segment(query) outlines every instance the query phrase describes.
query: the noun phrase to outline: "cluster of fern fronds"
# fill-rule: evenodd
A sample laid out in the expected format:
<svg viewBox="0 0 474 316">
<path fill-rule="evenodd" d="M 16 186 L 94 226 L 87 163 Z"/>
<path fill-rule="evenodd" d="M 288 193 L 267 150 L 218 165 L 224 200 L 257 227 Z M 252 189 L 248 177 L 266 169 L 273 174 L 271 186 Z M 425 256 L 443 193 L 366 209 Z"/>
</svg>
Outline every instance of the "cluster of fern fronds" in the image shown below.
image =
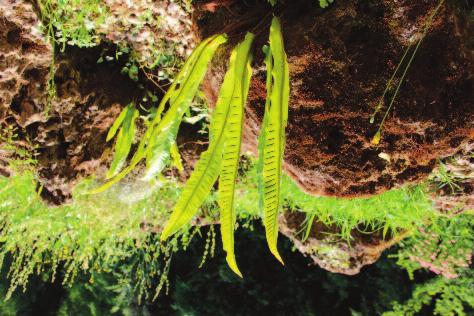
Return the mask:
<svg viewBox="0 0 474 316">
<path fill-rule="evenodd" d="M 166 240 L 185 226 L 197 212 L 212 189 L 215 182 L 219 179 L 218 202 L 220 209 L 221 231 L 223 246 L 227 253 L 227 261 L 236 274 L 241 275 L 236 263 L 234 252 L 234 231 L 236 222 L 235 201 L 235 188 L 241 151 L 242 132 L 245 107 L 252 74 L 252 46 L 255 35 L 248 33 L 243 41 L 234 48 L 230 58 L 229 65 L 209 127 L 210 138 L 208 150 L 202 154 L 191 177 L 186 184 L 169 220 L 161 235 L 161 240 Z M 119 181 L 134 169 L 140 161 L 145 160 L 147 167 L 143 180 L 151 181 L 157 177 L 168 164 L 170 159 L 173 165 L 180 168 L 180 158 L 176 143 L 177 134 L 184 114 L 188 112 L 193 100 L 196 96 L 209 64 L 219 46 L 226 42 L 226 35 L 215 35 L 203 41 L 195 50 L 186 62 L 158 107 L 128 167 L 121 169 L 130 151 L 135 133 L 134 122 L 139 112 L 129 105 L 117 119 L 109 132 L 108 141 L 117 135 L 114 159 L 108 174 L 109 181 L 95 192 L 102 192 Z M 285 128 L 287 123 L 289 95 L 289 72 L 279 18 L 274 18 L 270 28 L 269 46 L 265 47 L 267 71 L 267 98 L 264 121 L 260 138 L 260 186 L 261 206 L 264 211 L 268 244 L 271 252 L 282 262 L 277 250 L 278 224 L 278 214 L 281 196 L 282 163 L 285 144 Z"/>
</svg>

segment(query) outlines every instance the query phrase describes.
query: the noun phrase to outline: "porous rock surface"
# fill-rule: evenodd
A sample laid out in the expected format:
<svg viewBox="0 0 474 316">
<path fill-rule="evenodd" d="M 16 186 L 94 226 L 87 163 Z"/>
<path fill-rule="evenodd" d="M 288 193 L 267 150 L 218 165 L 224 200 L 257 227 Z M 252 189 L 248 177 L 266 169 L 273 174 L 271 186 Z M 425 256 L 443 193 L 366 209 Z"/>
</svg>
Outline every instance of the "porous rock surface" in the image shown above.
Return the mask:
<svg viewBox="0 0 474 316">
<path fill-rule="evenodd" d="M 306 192 L 317 195 L 349 197 L 374 195 L 403 184 L 420 181 L 428 176 L 436 165 L 437 159 L 453 155 L 474 141 L 474 91 L 473 24 L 464 16 L 471 8 L 449 2 L 441 8 L 419 50 L 384 126 L 380 145 L 374 146 L 371 141 L 388 106 L 389 97 L 372 125 L 369 120 L 405 49 L 421 37 L 423 28 L 438 2 L 434 1 L 354 0 L 336 1 L 325 11 L 309 1 L 288 1 L 275 13 L 281 17 L 290 69 L 291 93 L 285 162 L 286 170 Z M 223 31 L 229 32 L 232 42 L 237 42 L 248 29 L 257 34 L 255 49 L 255 71 L 251 86 L 245 126 L 245 144 L 247 149 L 255 153 L 265 99 L 265 72 L 260 49 L 267 41 L 272 9 L 263 2 L 253 6 L 236 0 L 214 12 L 196 12 L 195 18 L 201 38 Z M 205 90 L 211 103 L 215 101 L 226 67 L 229 46 L 217 61 L 206 81 Z"/>
<path fill-rule="evenodd" d="M 23 107 L 22 114 L 15 111 L 10 113 L 22 128 L 28 125 L 37 117 L 32 119 L 30 115 L 45 108 L 48 75 L 52 57 L 52 51 L 50 46 L 44 38 L 39 29 L 39 20 L 31 5 L 24 1 L 16 0 L 6 0 L 0 2 L 0 118 L 4 120 L 11 107 Z"/>
<path fill-rule="evenodd" d="M 442 213 L 450 216 L 466 212 L 474 212 L 474 144 L 467 147 L 462 153 L 446 159 L 440 164 L 432 175 L 431 184 L 432 199 L 434 203 L 435 208 Z M 447 176 L 450 182 L 445 181 Z"/>
<path fill-rule="evenodd" d="M 184 5 L 179 5 L 183 1 L 169 0 L 154 1 L 150 0 L 107 0 L 103 3 L 108 9 L 108 15 L 104 22 L 98 26 L 96 32 L 106 39 L 118 45 L 129 46 L 140 63 L 147 67 L 152 68 L 159 58 L 166 55 L 184 59 L 189 55 L 194 47 L 196 40 L 192 31 L 192 24 L 189 14 Z"/>
<path fill-rule="evenodd" d="M 303 225 L 306 217 L 304 213 L 296 212 L 292 212 L 280 215 L 280 232 L 292 241 L 294 245 L 302 254 L 311 258 L 315 264 L 328 271 L 348 275 L 354 275 L 359 273 L 364 266 L 375 263 L 380 257 L 384 251 L 392 246 L 405 236 L 402 234 L 395 238 L 391 238 L 383 239 L 381 231 L 369 234 L 365 234 L 358 232 L 355 228 L 351 233 L 352 241 L 341 240 L 337 235 L 338 232 L 336 227 L 329 227 L 317 221 L 314 221 L 311 228 L 307 240 L 302 240 L 301 228 Z"/>
<path fill-rule="evenodd" d="M 42 192 L 50 202 L 60 203 L 69 198 L 75 180 L 86 175 L 93 174 L 103 163 L 101 157 L 106 147 L 105 136 L 114 119 L 120 112 L 121 108 L 137 96 L 135 84 L 120 74 L 120 68 L 95 63 L 100 55 L 101 49 L 81 51 L 73 49 L 57 57 L 55 79 L 57 94 L 53 99 L 48 97 L 49 70 L 53 56 L 51 46 L 39 30 L 40 22 L 34 7 L 26 1 L 16 0 L 0 1 L 0 124 L 3 132 L 13 128 L 18 135 L 17 145 L 35 154 L 40 182 L 43 188 Z M 14 157 L 14 153 L 3 150 L 1 156 L 4 174 L 10 173 L 6 168 L 8 157 Z"/>
</svg>

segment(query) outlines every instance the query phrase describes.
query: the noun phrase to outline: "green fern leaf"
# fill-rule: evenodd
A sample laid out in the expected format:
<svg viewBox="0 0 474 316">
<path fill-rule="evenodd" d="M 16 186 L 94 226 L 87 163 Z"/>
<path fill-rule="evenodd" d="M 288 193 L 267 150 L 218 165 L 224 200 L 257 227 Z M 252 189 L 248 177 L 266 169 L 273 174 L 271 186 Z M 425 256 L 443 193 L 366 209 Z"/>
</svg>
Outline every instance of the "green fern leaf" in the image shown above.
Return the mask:
<svg viewBox="0 0 474 316">
<path fill-rule="evenodd" d="M 125 118 L 129 110 L 130 106 L 129 104 L 127 107 L 122 110 L 120 114 L 114 122 L 111 128 L 110 128 L 106 138 L 106 142 L 108 142 L 112 139 L 113 139 Z"/>
<path fill-rule="evenodd" d="M 183 115 L 187 112 L 193 100 L 198 92 L 199 87 L 207 71 L 208 65 L 212 59 L 217 48 L 226 41 L 226 37 L 223 35 L 212 37 L 202 45 L 201 51 L 196 60 L 191 62 L 189 66 L 178 78 L 173 84 L 168 95 L 170 103 L 170 107 L 162 119 L 156 127 L 151 134 L 152 145 L 147 148 L 147 171 L 145 175 L 145 179 L 149 179 L 160 173 L 166 165 L 170 157 L 171 147 L 175 141 Z M 162 102 L 157 113 L 156 120 L 160 120 L 160 115 L 165 103 Z"/>
<path fill-rule="evenodd" d="M 280 205 L 280 191 L 283 159 L 285 144 L 285 130 L 288 118 L 289 89 L 289 70 L 281 30 L 281 25 L 279 19 L 275 17 L 272 22 L 270 33 L 270 49 L 273 60 L 271 70 L 266 76 L 272 75 L 272 81 L 271 88 L 267 93 L 267 98 L 270 98 L 263 133 L 263 167 L 264 219 L 264 224 L 266 232 L 266 237 L 269 248 L 273 255 L 281 262 L 283 262 L 277 248 L 278 230 L 278 216 Z"/>
<path fill-rule="evenodd" d="M 210 127 L 210 141 L 208 150 L 202 154 L 200 159 L 195 166 L 195 170 L 186 184 L 180 197 L 168 222 L 161 235 L 161 239 L 165 240 L 176 232 L 189 222 L 196 213 L 211 190 L 221 171 L 223 159 L 223 153 L 225 148 L 230 149 L 228 144 L 226 148 L 226 141 L 229 134 L 226 130 L 237 120 L 231 116 L 239 115 L 238 107 L 243 107 L 243 90 L 248 88 L 248 69 L 249 55 L 248 51 L 253 38 L 252 35 L 248 35 L 245 41 L 237 46 L 233 51 L 230 58 L 230 65 L 225 77 L 216 106 L 214 113 L 212 115 Z M 230 239 L 225 237 L 226 248 Z M 237 132 L 239 132 L 239 127 L 234 127 Z M 230 135 L 233 137 L 238 137 L 241 135 Z M 231 142 L 235 142 L 234 138 Z M 223 189 L 227 189 L 224 185 Z M 242 79 L 245 74 L 245 79 Z"/>
<path fill-rule="evenodd" d="M 135 135 L 135 121 L 138 116 L 138 111 L 135 109 L 133 104 L 130 104 L 124 109 L 114 124 L 109 132 L 108 138 L 112 139 L 115 135 L 119 127 L 121 126 L 119 131 L 114 149 L 114 157 L 112 161 L 111 165 L 106 175 L 107 179 L 109 179 L 118 173 L 123 166 L 130 152 L 133 142 Z M 115 123 L 120 122 L 119 125 Z"/>
<path fill-rule="evenodd" d="M 173 166 L 179 170 L 177 171 L 184 171 L 184 167 L 182 163 L 182 159 L 180 153 L 179 154 L 179 149 L 176 143 L 177 142 L 173 142 L 170 152 L 172 159 L 172 166 Z"/>
<path fill-rule="evenodd" d="M 258 152 L 257 173 L 257 186 L 259 194 L 259 207 L 261 214 L 264 214 L 264 192 L 263 173 L 264 161 L 265 135 L 264 131 L 267 130 L 270 104 L 270 98 L 267 96 L 264 111 L 264 116 L 262 124 L 261 130 L 258 141 Z M 273 70 L 273 59 L 271 51 L 269 46 L 264 46 L 263 50 L 265 54 L 265 61 L 267 73 L 268 74 L 271 74 Z M 266 90 L 268 95 L 270 95 L 272 88 L 272 76 L 267 74 L 266 84 Z"/>
<path fill-rule="evenodd" d="M 150 124 L 145 134 L 142 138 L 136 151 L 128 167 L 127 167 L 102 186 L 90 192 L 92 194 L 103 192 L 122 179 L 135 168 L 142 159 L 147 159 L 147 171 L 145 175 L 145 179 L 150 179 L 164 168 L 170 156 L 170 151 L 176 139 L 177 134 L 182 117 L 198 92 L 198 88 L 204 77 L 209 63 L 213 57 L 218 47 L 225 43 L 228 38 L 224 35 L 215 35 L 205 40 L 196 48 L 188 59 L 173 83 L 161 101 L 154 119 Z M 163 113 L 168 102 L 171 105 L 162 118 Z"/>
<path fill-rule="evenodd" d="M 237 265 L 234 250 L 234 231 L 236 220 L 236 215 L 234 206 L 235 192 L 235 182 L 237 177 L 241 146 L 243 121 L 244 117 L 244 109 L 247 98 L 252 74 L 250 50 L 254 39 L 254 34 L 248 33 L 245 39 L 236 49 L 236 63 L 230 65 L 229 73 L 233 71 L 233 75 L 235 79 L 233 88 L 234 92 L 233 98 L 230 101 L 230 115 L 224 132 L 225 136 L 224 150 L 221 174 L 219 179 L 218 202 L 220 209 L 221 232 L 223 247 L 227 254 L 226 260 L 233 271 L 242 278 L 242 275 Z"/>
</svg>

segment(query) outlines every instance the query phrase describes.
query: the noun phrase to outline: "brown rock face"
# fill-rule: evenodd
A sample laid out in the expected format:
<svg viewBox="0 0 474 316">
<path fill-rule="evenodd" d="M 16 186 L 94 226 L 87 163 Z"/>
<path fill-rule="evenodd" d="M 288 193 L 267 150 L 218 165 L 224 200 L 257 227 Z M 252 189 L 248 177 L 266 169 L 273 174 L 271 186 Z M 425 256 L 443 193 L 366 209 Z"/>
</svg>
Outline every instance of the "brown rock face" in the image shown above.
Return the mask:
<svg viewBox="0 0 474 316">
<path fill-rule="evenodd" d="M 431 185 L 432 198 L 436 209 L 445 214 L 452 215 L 458 214 L 464 212 L 474 212 L 474 144 L 467 147 L 464 152 L 449 158 L 444 161 L 438 167 L 432 178 Z M 450 182 L 445 181 L 447 176 L 450 180 Z"/>
<path fill-rule="evenodd" d="M 85 50 L 72 48 L 58 58 L 55 79 L 57 87 L 57 95 L 52 101 L 51 113 L 46 122 L 28 126 L 26 130 L 35 136 L 34 143 L 38 144 L 37 157 L 41 181 L 50 196 L 48 198 L 59 203 L 70 197 L 71 190 L 75 180 L 96 173 L 100 167 L 105 167 L 107 161 L 110 157 L 105 150 L 109 144 L 105 141 L 107 132 L 122 108 L 132 101 L 141 99 L 141 93 L 134 83 L 120 73 L 121 66 L 110 64 L 96 64 L 104 46 Z"/>
<path fill-rule="evenodd" d="M 28 125 L 35 118 L 31 118 L 32 114 L 44 108 L 46 103 L 46 91 L 49 69 L 52 58 L 52 51 L 50 46 L 39 31 L 39 20 L 31 5 L 23 1 L 8 0 L 0 2 L 0 119 L 4 121 L 11 107 L 14 110 L 10 113 L 21 126 Z M 20 106 L 23 110 L 19 111 Z"/>
<path fill-rule="evenodd" d="M 336 2 L 324 11 L 310 1 L 286 1 L 276 14 L 281 16 L 291 75 L 291 97 L 285 161 L 285 169 L 299 184 L 301 188 L 311 194 L 347 197 L 377 194 L 404 183 L 420 181 L 432 171 L 438 158 L 453 155 L 474 141 L 474 64 L 472 38 L 474 27 L 464 15 L 466 10 L 472 10 L 472 5 L 449 2 L 442 7 L 418 52 L 385 124 L 380 145 L 372 146 L 371 141 L 387 108 L 392 94 L 388 95 L 382 110 L 377 116 L 374 124 L 369 124 L 370 117 L 408 45 L 420 38 L 424 26 L 436 6 L 438 1 L 349 0 Z M 202 37 L 228 30 L 233 41 L 238 41 L 246 29 L 257 33 L 255 70 L 248 104 L 245 141 L 248 149 L 255 152 L 265 98 L 265 75 L 260 48 L 268 36 L 268 27 L 271 19 L 270 8 L 259 2 L 250 8 L 236 0 L 231 6 L 219 9 L 216 13 L 200 12 L 196 13 L 196 24 Z M 225 58 L 221 58 L 209 77 L 205 87 L 211 101 L 215 99 L 225 67 Z"/>
<path fill-rule="evenodd" d="M 32 6 L 25 1 L 10 0 L 0 2 L 0 125 L 2 129 L 8 126 L 16 128 L 19 145 L 34 151 L 43 192 L 49 201 L 59 204 L 69 198 L 74 181 L 81 177 L 95 173 L 98 168 L 105 165 L 101 156 L 108 145 L 105 141 L 107 131 L 124 106 L 133 100 L 141 100 L 141 93 L 135 83 L 120 73 L 123 62 L 112 64 L 96 64 L 102 53 L 107 51 L 106 47 L 82 50 L 72 48 L 56 57 L 56 68 L 55 79 L 57 94 L 51 101 L 48 112 L 48 88 L 49 68 L 53 57 L 51 46 L 40 33 L 37 14 Z M 0 152 L 0 160 L 7 160 L 9 154 Z M 0 172 L 8 174 L 3 162 Z"/>
<path fill-rule="evenodd" d="M 305 214 L 297 212 L 292 213 L 286 213 L 280 217 L 280 232 L 291 240 L 299 251 L 303 254 L 310 257 L 320 267 L 331 272 L 352 275 L 358 274 L 364 266 L 372 264 L 376 262 L 384 251 L 395 244 L 403 238 L 403 234 L 396 238 L 384 240 L 380 231 L 376 233 L 367 234 L 363 234 L 354 229 L 351 243 L 345 241 L 335 236 L 338 232 L 336 227 L 328 227 L 321 223 L 316 221 L 312 225 L 308 238 L 303 241 L 300 232 L 305 218 Z"/>
</svg>

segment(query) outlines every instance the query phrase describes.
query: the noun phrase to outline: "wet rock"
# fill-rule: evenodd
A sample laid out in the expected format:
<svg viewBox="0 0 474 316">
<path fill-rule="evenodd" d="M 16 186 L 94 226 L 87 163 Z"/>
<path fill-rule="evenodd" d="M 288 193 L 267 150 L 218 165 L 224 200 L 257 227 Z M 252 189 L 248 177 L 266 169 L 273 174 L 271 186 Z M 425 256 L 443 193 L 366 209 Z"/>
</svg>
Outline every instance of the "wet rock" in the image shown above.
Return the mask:
<svg viewBox="0 0 474 316">
<path fill-rule="evenodd" d="M 178 1 L 166 0 L 162 1 L 140 0 L 107 0 L 103 3 L 108 9 L 109 14 L 103 24 L 99 25 L 96 32 L 106 39 L 120 46 L 129 46 L 139 63 L 148 68 L 152 68 L 162 59 L 171 58 L 184 59 L 189 55 L 194 47 L 196 39 L 193 34 L 190 13 L 186 9 L 185 5 L 179 6 Z"/>
<path fill-rule="evenodd" d="M 29 150 L 36 160 L 40 183 L 43 188 L 42 193 L 50 202 L 61 203 L 67 200 L 77 179 L 95 173 L 106 164 L 111 155 L 103 154 L 108 145 L 105 141 L 107 131 L 124 106 L 133 100 L 141 99 L 141 92 L 135 83 L 120 73 L 123 62 L 97 64 L 98 59 L 107 47 L 99 47 L 81 50 L 72 47 L 56 57 L 55 66 L 57 70 L 54 78 L 56 95 L 49 99 L 48 83 L 53 55 L 51 47 L 39 31 L 39 19 L 33 7 L 25 1 L 8 0 L 0 3 L 0 22 L 2 26 L 0 33 L 0 93 L 1 104 L 0 121 L 2 128 L 8 127 L 15 129 L 18 135 L 17 142 L 21 143 L 21 147 Z"/>
</svg>

